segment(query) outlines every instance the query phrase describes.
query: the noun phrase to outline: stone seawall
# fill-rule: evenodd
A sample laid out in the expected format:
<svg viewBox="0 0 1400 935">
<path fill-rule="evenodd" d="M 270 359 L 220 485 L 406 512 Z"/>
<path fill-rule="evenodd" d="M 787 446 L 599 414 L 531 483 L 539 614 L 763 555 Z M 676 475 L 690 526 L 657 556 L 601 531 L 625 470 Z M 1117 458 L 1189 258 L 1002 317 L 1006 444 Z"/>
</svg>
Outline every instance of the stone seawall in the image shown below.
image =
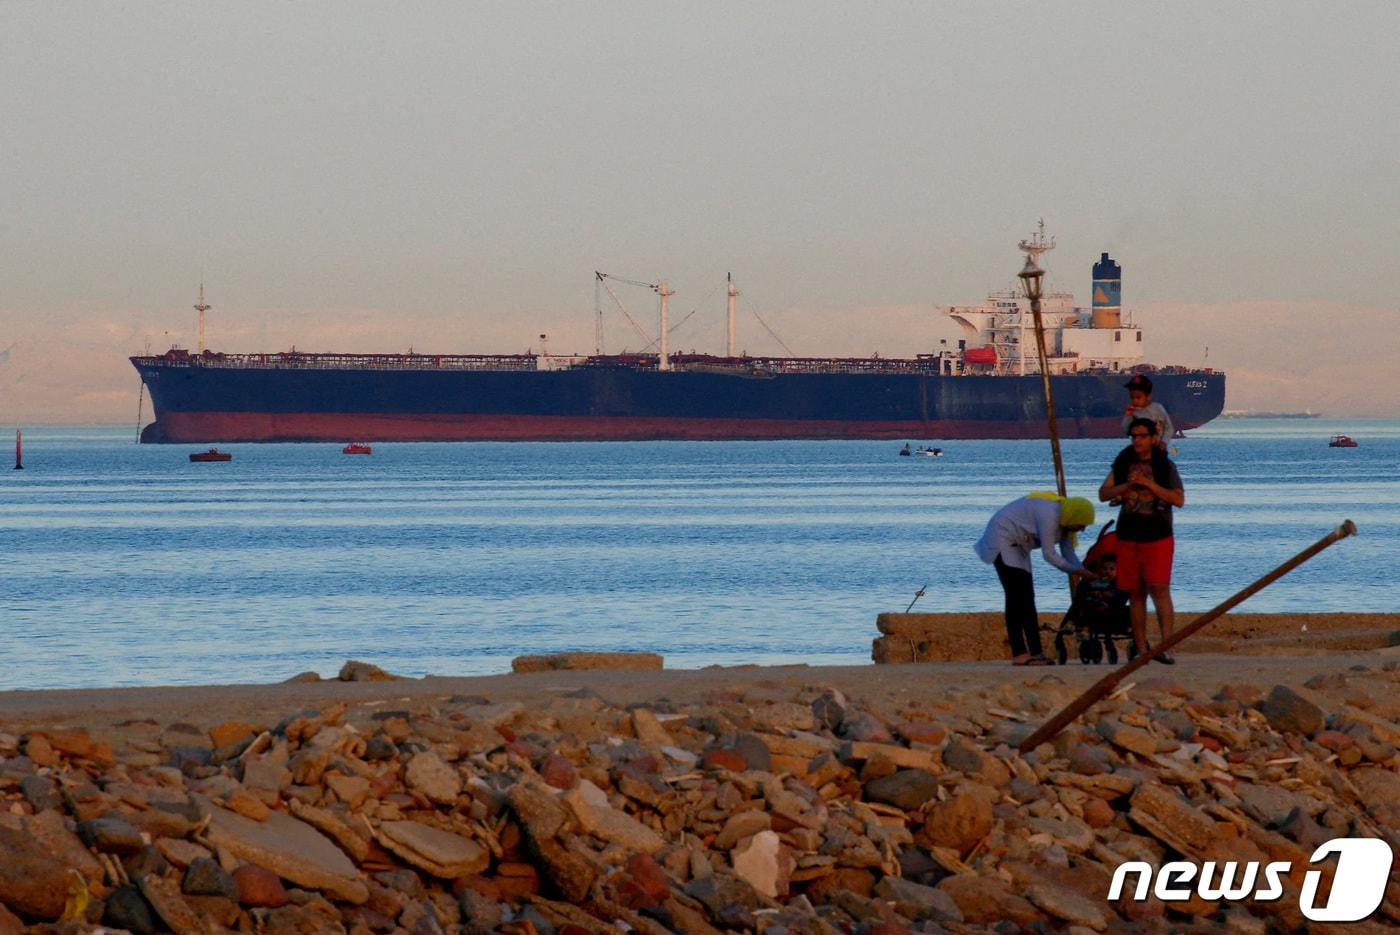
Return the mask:
<svg viewBox="0 0 1400 935">
<path fill-rule="evenodd" d="M 1255 614 L 1228 614 L 1182 644 L 1182 652 L 1263 655 L 1299 655 L 1374 650 L 1400 645 L 1400 613 Z M 876 618 L 880 636 L 872 641 L 872 658 L 877 663 L 997 660 L 1010 657 L 1002 614 L 991 612 L 972 613 L 882 613 Z M 1041 613 L 1042 628 L 1055 629 L 1062 619 L 1062 613 Z M 1178 626 L 1185 626 L 1197 618 L 1202 612 L 1178 612 Z M 1149 610 L 1148 637 L 1155 640 L 1157 629 L 1155 616 Z M 1052 648 L 1053 632 L 1045 632 L 1042 637 L 1048 653 Z"/>
</svg>

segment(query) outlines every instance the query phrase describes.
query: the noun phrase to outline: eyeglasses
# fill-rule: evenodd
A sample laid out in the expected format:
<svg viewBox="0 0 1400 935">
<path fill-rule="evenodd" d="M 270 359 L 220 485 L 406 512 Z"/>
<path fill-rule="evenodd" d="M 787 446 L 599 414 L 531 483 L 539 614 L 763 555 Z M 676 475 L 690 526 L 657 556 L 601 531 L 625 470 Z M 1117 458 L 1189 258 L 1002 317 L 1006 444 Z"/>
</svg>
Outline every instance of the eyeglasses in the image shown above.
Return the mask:
<svg viewBox="0 0 1400 935">
<path fill-rule="evenodd" d="M 1151 437 L 1151 433 L 1143 432 L 1132 432 L 1129 437 L 1138 438 L 1147 438 Z"/>
</svg>

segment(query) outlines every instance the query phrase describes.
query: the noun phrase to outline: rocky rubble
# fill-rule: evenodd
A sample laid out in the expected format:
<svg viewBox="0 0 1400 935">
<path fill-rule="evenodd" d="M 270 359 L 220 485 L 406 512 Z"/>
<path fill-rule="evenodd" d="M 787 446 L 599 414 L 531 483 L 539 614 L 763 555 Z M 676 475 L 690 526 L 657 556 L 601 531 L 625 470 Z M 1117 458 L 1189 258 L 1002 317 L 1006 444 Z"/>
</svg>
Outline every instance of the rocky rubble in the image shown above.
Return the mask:
<svg viewBox="0 0 1400 935">
<path fill-rule="evenodd" d="M 1076 694 L 1051 672 L 977 692 L 950 694 L 930 686 L 922 701 L 883 711 L 816 684 L 796 691 L 767 683 L 695 704 L 623 708 L 582 689 L 534 709 L 461 695 L 398 711 L 379 703 L 295 713 L 277 724 L 123 723 L 118 744 L 79 730 L 0 731 L 0 934 L 39 932 L 491 933 L 712 933 L 1209 932 L 1328 931 L 1302 918 L 1298 901 L 1304 867 L 1318 843 L 1343 835 L 1380 837 L 1400 847 L 1400 692 L 1386 692 L 1400 672 L 1369 670 L 1314 680 L 1305 688 L 1228 686 L 1207 698 L 1160 677 L 1125 686 L 1056 738 L 1022 757 L 1015 745 Z M 1181 861 L 1291 860 L 1282 900 L 1107 900 L 1113 871 L 1123 861 Z M 1393 875 L 1380 911 L 1348 932 L 1381 931 L 1400 921 L 1400 879 Z"/>
</svg>

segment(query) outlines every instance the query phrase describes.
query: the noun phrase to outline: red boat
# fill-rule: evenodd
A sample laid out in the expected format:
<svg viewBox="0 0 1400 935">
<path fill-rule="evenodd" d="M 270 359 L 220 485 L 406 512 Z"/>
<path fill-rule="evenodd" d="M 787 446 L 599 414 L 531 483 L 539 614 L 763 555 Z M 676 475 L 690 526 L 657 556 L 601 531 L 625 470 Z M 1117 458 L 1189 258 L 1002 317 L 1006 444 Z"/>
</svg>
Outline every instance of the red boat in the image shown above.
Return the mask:
<svg viewBox="0 0 1400 935">
<path fill-rule="evenodd" d="M 369 455 L 373 452 L 371 446 L 361 443 L 349 443 L 342 449 L 342 453 L 348 455 Z"/>
<path fill-rule="evenodd" d="M 189 455 L 190 462 L 227 462 L 232 460 L 232 453 L 221 452 L 214 447 L 203 452 L 196 452 Z"/>
<path fill-rule="evenodd" d="M 1329 443 L 1329 447 L 1340 448 L 1353 448 L 1358 447 L 1358 443 L 1353 439 L 1346 435 L 1339 434 L 1333 436 Z"/>
</svg>

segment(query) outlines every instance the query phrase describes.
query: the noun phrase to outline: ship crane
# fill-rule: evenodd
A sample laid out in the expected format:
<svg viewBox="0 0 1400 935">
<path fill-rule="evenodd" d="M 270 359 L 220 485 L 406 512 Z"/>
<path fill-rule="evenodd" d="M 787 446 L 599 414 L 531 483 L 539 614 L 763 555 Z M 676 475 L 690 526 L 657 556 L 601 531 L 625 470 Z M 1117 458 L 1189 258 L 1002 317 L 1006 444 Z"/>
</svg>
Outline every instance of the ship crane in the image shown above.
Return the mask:
<svg viewBox="0 0 1400 935">
<path fill-rule="evenodd" d="M 610 279 L 618 282 L 649 289 L 659 295 L 659 349 L 658 370 L 670 370 L 669 345 L 669 299 L 674 293 L 663 279 L 658 284 L 628 279 L 595 270 L 595 283 L 601 285 L 608 293 L 624 316 L 645 343 L 644 351 L 658 342 L 651 339 L 626 310 L 619 298 L 608 283 Z M 597 318 L 595 328 L 595 339 L 598 353 L 602 353 L 602 323 L 601 304 L 597 303 Z M 595 290 L 595 304 L 597 299 Z"/>
<path fill-rule="evenodd" d="M 198 311 L 198 353 L 202 356 L 205 349 L 205 312 L 213 307 L 205 303 L 203 283 L 201 283 L 199 289 L 199 296 L 198 303 L 192 307 Z"/>
</svg>

